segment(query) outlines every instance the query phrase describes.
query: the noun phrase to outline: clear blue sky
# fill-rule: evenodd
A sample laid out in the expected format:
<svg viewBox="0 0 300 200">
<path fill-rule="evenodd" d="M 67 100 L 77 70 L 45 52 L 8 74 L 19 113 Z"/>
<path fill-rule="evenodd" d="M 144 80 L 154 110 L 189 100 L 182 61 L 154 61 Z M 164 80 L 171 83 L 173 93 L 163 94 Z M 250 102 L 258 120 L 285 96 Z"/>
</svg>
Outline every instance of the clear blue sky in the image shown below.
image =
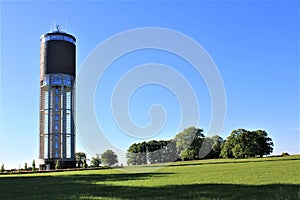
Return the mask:
<svg viewBox="0 0 300 200">
<path fill-rule="evenodd" d="M 205 48 L 217 66 L 223 80 L 226 92 L 226 117 L 223 130 L 220 134 L 225 139 L 231 131 L 238 128 L 266 130 L 275 143 L 273 155 L 285 152 L 299 155 L 299 5 L 299 1 L 201 1 L 169 1 L 159 2 L 119 1 L 115 2 L 105 1 L 49 1 L 45 2 L 31 1 L 1 1 L 1 80 L 0 163 L 4 163 L 7 168 L 18 168 L 20 163 L 22 168 L 25 162 L 31 163 L 33 159 L 38 159 L 39 90 L 39 54 L 40 36 L 50 30 L 50 25 L 53 20 L 58 24 L 67 24 L 67 31 L 77 37 L 77 73 L 91 51 L 101 42 L 113 35 L 130 29 L 146 27 L 160 27 L 176 30 L 192 38 Z M 127 55 L 114 62 L 98 85 L 95 97 L 95 111 L 107 137 L 116 146 L 126 150 L 132 142 L 142 141 L 126 136 L 116 128 L 109 108 L 111 91 L 120 77 L 129 70 L 142 63 L 162 63 L 179 71 L 197 91 L 200 111 L 200 125 L 206 132 L 211 116 L 210 97 L 202 78 L 182 59 L 169 53 L 155 50 L 141 50 Z M 166 125 L 162 133 L 150 139 L 163 139 L 172 138 L 178 131 L 178 124 L 180 120 L 180 110 L 178 102 L 173 94 L 166 89 L 155 85 L 149 85 L 138 90 L 129 101 L 129 108 L 133 121 L 141 126 L 149 124 L 148 109 L 153 104 L 163 104 L 168 114 Z M 77 137 L 77 151 L 88 151 L 79 138 Z"/>
</svg>

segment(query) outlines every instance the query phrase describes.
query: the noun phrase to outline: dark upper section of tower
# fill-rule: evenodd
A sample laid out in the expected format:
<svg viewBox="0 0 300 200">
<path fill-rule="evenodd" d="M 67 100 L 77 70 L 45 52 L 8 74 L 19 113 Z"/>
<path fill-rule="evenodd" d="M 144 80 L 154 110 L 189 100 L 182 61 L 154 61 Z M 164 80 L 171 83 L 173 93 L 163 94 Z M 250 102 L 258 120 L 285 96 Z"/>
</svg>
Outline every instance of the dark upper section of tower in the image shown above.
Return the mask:
<svg viewBox="0 0 300 200">
<path fill-rule="evenodd" d="M 76 38 L 73 36 L 64 32 L 57 31 L 55 32 L 48 33 L 41 36 L 40 57 L 40 79 L 42 80 L 45 74 L 55 73 L 59 73 L 68 74 L 74 76 L 76 75 Z"/>
</svg>

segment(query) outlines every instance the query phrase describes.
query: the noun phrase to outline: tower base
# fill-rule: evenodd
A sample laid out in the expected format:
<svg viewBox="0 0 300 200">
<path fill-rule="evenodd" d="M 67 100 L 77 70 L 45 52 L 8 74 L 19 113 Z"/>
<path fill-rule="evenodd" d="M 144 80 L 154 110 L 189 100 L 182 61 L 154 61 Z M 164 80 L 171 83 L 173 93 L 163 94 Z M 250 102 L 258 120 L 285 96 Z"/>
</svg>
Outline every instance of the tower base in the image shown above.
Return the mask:
<svg viewBox="0 0 300 200">
<path fill-rule="evenodd" d="M 39 162 L 39 169 L 42 170 L 51 170 L 55 169 L 55 168 L 57 161 L 58 160 L 60 167 L 60 169 L 75 168 L 76 166 L 76 160 L 74 159 L 40 159 Z"/>
</svg>

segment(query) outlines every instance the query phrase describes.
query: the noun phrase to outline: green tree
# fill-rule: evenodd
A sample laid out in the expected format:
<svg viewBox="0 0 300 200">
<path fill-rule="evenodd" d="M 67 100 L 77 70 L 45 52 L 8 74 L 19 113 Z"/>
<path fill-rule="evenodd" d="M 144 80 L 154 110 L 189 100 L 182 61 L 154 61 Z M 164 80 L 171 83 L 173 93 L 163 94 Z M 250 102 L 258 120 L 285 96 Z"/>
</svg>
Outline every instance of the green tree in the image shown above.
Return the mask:
<svg viewBox="0 0 300 200">
<path fill-rule="evenodd" d="M 161 163 L 162 159 L 162 150 L 163 144 L 161 142 L 154 140 L 150 140 L 152 141 L 148 141 L 147 144 L 148 150 L 147 155 L 147 159 L 151 164 L 154 163 Z"/>
<path fill-rule="evenodd" d="M 117 156 L 112 150 L 107 150 L 101 155 L 101 159 L 103 163 L 104 164 L 110 166 L 114 165 L 114 164 L 118 163 Z"/>
<path fill-rule="evenodd" d="M 86 167 L 86 160 L 87 158 L 86 153 L 82 152 L 77 152 L 76 154 L 75 152 L 76 163 L 78 168 L 83 168 L 85 164 Z"/>
<path fill-rule="evenodd" d="M 158 141 L 154 140 L 152 140 L 146 143 L 147 149 L 147 159 L 149 163 L 162 163 L 167 162 L 174 161 L 178 158 L 173 159 L 173 151 L 176 150 L 176 146 L 174 142 L 171 140 L 162 140 Z"/>
<path fill-rule="evenodd" d="M 180 154 L 180 159 L 181 157 L 182 161 L 187 160 L 191 160 L 195 159 L 195 150 L 193 149 L 188 149 L 186 150 L 182 150 Z"/>
<path fill-rule="evenodd" d="M 146 164 L 170 162 L 175 161 L 178 159 L 179 155 L 177 151 L 176 144 L 177 143 L 173 140 L 162 140 L 158 141 L 154 140 L 151 140 L 151 141 L 139 143 L 135 143 L 131 145 L 127 151 L 126 157 L 127 159 L 127 164 L 130 165 L 139 165 Z"/>
<path fill-rule="evenodd" d="M 219 158 L 220 156 L 221 150 L 221 146 L 223 142 L 223 140 L 220 136 L 216 135 L 212 137 L 206 137 L 203 142 L 200 151 L 201 151 L 199 154 L 200 158 L 212 159 L 213 158 Z"/>
<path fill-rule="evenodd" d="M 213 144 L 212 149 L 211 158 L 220 158 L 221 148 L 222 145 L 224 141 L 223 138 L 217 135 L 215 137 L 214 135 L 211 139 L 213 140 Z"/>
<path fill-rule="evenodd" d="M 239 130 L 235 130 L 231 132 L 230 136 L 227 137 L 227 138 L 221 146 L 221 151 L 220 156 L 224 158 L 234 158 L 234 156 L 232 150 L 234 148 L 236 141 L 236 137 L 240 134 L 240 130 L 244 130 L 242 129 L 237 129 Z"/>
<path fill-rule="evenodd" d="M 131 145 L 127 151 L 126 156 L 127 160 L 127 164 L 130 165 L 138 165 L 140 164 L 137 154 L 138 152 L 139 154 L 138 149 L 138 144 L 135 143 Z"/>
<path fill-rule="evenodd" d="M 281 155 L 282 156 L 289 156 L 290 154 L 286 152 L 282 152 Z"/>
<path fill-rule="evenodd" d="M 86 160 L 84 160 L 83 163 L 82 168 L 87 168 L 88 166 Z"/>
<path fill-rule="evenodd" d="M 162 162 L 173 162 L 179 159 L 180 156 L 176 146 L 176 141 L 174 140 L 170 140 L 168 141 L 167 142 L 167 146 L 166 144 L 163 148 L 163 158 Z"/>
<path fill-rule="evenodd" d="M 232 158 L 230 157 L 239 158 L 244 158 L 248 157 L 261 156 L 270 154 L 273 150 L 272 145 L 273 147 L 273 144 L 272 139 L 268 137 L 266 132 L 261 130 L 251 131 L 250 131 L 243 129 L 239 129 L 232 131 L 231 135 L 227 137 L 227 140 L 223 143 L 220 155 L 225 158 Z"/>
<path fill-rule="evenodd" d="M 193 151 L 194 155 L 192 159 L 198 159 L 201 146 L 203 142 L 205 136 L 203 134 L 203 129 L 201 129 L 193 127 L 190 127 L 183 130 L 183 131 L 179 133 L 175 136 L 174 141 L 176 141 L 176 146 L 180 155 L 186 155 L 186 153 L 180 154 L 183 152 L 181 151 L 190 150 L 194 150 L 192 151 L 187 151 L 190 159 L 191 157 L 190 155 Z M 182 156 L 181 159 L 183 159 Z"/>
<path fill-rule="evenodd" d="M 140 164 L 147 164 L 147 144 L 144 140 L 144 142 L 138 144 L 137 149 L 139 153 L 138 156 L 138 158 L 140 162 Z"/>
<path fill-rule="evenodd" d="M 127 151 L 127 152 L 126 156 L 128 160 L 127 159 L 127 164 L 130 165 L 138 165 L 147 164 L 147 149 L 146 142 L 141 142 L 143 143 L 135 143 L 131 145 Z"/>
<path fill-rule="evenodd" d="M 33 159 L 32 166 L 32 171 L 35 171 L 36 170 L 35 165 L 36 167 L 35 163 L 35 159 Z"/>
<path fill-rule="evenodd" d="M 56 170 L 60 169 L 61 168 L 59 160 L 56 160 L 55 169 Z"/>
<path fill-rule="evenodd" d="M 0 171 L 2 174 L 5 170 L 4 164 L 2 164 L 1 167 Z"/>
<path fill-rule="evenodd" d="M 274 143 L 273 143 L 271 138 L 269 137 L 268 136 L 267 132 L 263 130 L 257 130 L 255 131 L 257 136 L 256 141 L 258 142 L 259 146 L 259 151 L 258 155 L 260 155 L 260 157 L 263 157 L 264 155 L 268 155 L 272 153 L 273 151 L 273 149 Z"/>
<path fill-rule="evenodd" d="M 227 138 L 221 146 L 221 150 L 220 157 L 227 158 L 234 158 L 233 153 L 232 155 L 233 142 L 234 141 L 230 140 Z"/>
<path fill-rule="evenodd" d="M 28 169 L 27 162 L 25 162 L 24 169 L 26 171 Z"/>
<path fill-rule="evenodd" d="M 235 139 L 234 144 L 235 144 L 233 148 L 232 147 L 232 152 L 235 158 L 239 158 L 254 157 L 254 156 L 259 154 L 259 145 L 256 140 L 257 137 L 254 132 L 248 131 L 244 129 L 239 129 L 238 132 L 239 132 L 236 138 Z"/>
<path fill-rule="evenodd" d="M 99 167 L 101 163 L 101 160 L 98 154 L 97 153 L 96 157 L 92 157 L 91 163 L 91 167 Z"/>
</svg>

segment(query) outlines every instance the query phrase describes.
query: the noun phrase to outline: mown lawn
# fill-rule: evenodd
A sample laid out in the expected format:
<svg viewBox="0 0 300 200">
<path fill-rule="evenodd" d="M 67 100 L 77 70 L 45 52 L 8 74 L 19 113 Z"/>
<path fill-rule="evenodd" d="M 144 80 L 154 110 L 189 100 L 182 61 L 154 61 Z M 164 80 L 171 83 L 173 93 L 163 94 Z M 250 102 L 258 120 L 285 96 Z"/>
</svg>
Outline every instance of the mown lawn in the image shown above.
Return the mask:
<svg viewBox="0 0 300 200">
<path fill-rule="evenodd" d="M 237 160 L 228 159 L 208 160 L 185 162 L 177 162 L 150 172 L 144 173 L 128 173 L 128 171 L 134 172 L 154 168 L 159 166 L 148 166 L 144 168 L 129 167 L 123 170 L 112 169 L 100 170 L 44 173 L 38 174 L 6 175 L 0 175 L 0 199 L 112 199 L 222 199 L 288 199 L 295 200 L 300 199 L 300 156 L 286 156 L 288 157 L 247 159 Z"/>
</svg>

